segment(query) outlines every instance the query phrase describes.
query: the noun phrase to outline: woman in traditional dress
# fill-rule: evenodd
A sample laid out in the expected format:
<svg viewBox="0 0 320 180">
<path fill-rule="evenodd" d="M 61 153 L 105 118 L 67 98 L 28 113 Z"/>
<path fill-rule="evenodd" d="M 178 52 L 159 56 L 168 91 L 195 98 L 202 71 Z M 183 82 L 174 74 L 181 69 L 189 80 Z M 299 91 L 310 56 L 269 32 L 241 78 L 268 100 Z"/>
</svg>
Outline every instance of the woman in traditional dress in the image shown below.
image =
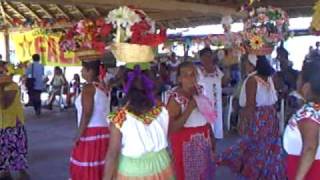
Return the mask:
<svg viewBox="0 0 320 180">
<path fill-rule="evenodd" d="M 283 159 L 281 152 L 281 143 L 279 127 L 279 122 L 277 118 L 277 113 L 275 108 L 275 104 L 277 101 L 277 93 L 275 89 L 272 77 L 271 77 L 274 71 L 265 56 L 259 56 L 257 59 L 256 66 L 257 74 L 249 77 L 249 78 L 243 86 L 243 90 L 240 97 L 245 109 L 245 114 L 248 126 L 248 129 L 237 143 L 226 150 L 220 155 L 217 158 L 217 163 L 221 165 L 230 167 L 239 177 L 239 179 L 252 180 L 285 180 L 286 178 Z"/>
<path fill-rule="evenodd" d="M 127 73 L 126 84 L 124 87 L 127 101 L 126 105 L 110 118 L 111 139 L 109 149 L 106 158 L 106 162 L 104 180 L 110 180 L 114 179 L 121 180 L 167 180 L 174 179 L 171 167 L 171 161 L 167 149 L 168 146 L 167 137 L 169 118 L 168 112 L 164 106 L 156 105 L 156 101 L 153 95 L 153 90 L 154 86 L 152 81 L 148 77 L 146 72 L 141 71 L 140 66 L 136 65 L 133 71 L 132 70 Z"/>
<path fill-rule="evenodd" d="M 213 155 L 214 151 L 214 138 L 212 129 L 206 118 L 201 114 L 197 106 L 197 104 L 194 98 L 198 93 L 199 89 L 197 87 L 197 72 L 195 66 L 189 62 L 183 62 L 178 69 L 178 87 L 174 89 L 170 93 L 169 101 L 167 107 L 169 112 L 170 118 L 169 134 L 172 154 L 177 180 L 190 180 L 213 179 L 215 174 L 214 169 Z"/>
<path fill-rule="evenodd" d="M 303 107 L 294 114 L 290 120 L 284 134 L 284 147 L 288 154 L 286 162 L 287 164 L 287 172 L 289 180 L 316 180 L 320 179 L 320 150 L 319 146 L 320 136 L 320 73 L 320 57 L 312 58 L 316 61 L 305 62 L 299 79 L 302 80 L 297 85 L 299 90 L 306 101 Z"/>
<path fill-rule="evenodd" d="M 20 94 L 18 85 L 12 81 L 11 77 L 6 74 L 5 62 L 0 62 L 0 127 L 0 179 L 12 179 L 10 172 L 13 171 L 19 171 L 20 177 L 21 180 L 28 180 L 28 175 L 26 171 L 27 167 L 27 138 L 26 131 L 24 125 L 24 118 L 23 107 L 20 101 Z"/>
<path fill-rule="evenodd" d="M 205 48 L 199 51 L 200 61 L 201 59 L 201 64 L 198 69 L 199 78 L 198 83 L 202 86 L 204 95 L 208 97 L 214 105 L 216 109 L 217 116 L 212 124 L 211 123 L 214 133 L 216 139 L 223 139 L 224 135 L 223 128 L 223 114 L 222 91 L 223 87 L 229 83 L 229 75 L 227 74 L 225 75 L 220 69 L 218 65 L 217 57 L 215 57 L 214 53 L 209 47 L 205 47 Z"/>
<path fill-rule="evenodd" d="M 86 82 L 81 93 L 77 98 L 75 102 L 78 114 L 78 129 L 70 161 L 70 171 L 72 180 L 101 180 L 103 177 L 105 158 L 109 142 L 109 131 L 108 124 L 105 118 L 109 112 L 110 108 L 110 96 L 107 96 L 104 91 L 98 88 L 98 78 L 100 61 L 84 61 L 82 64 L 82 76 L 86 81 Z"/>
<path fill-rule="evenodd" d="M 246 74 L 247 74 L 245 79 L 244 80 L 241 85 L 239 96 L 239 104 L 241 108 L 240 113 L 240 121 L 238 124 L 238 130 L 240 135 L 245 134 L 248 130 L 248 122 L 245 116 L 246 115 L 244 109 L 246 105 L 246 87 L 245 85 L 249 78 L 256 75 L 256 70 L 257 56 L 255 55 L 249 54 L 247 60 L 245 60 L 245 66 L 244 66 Z"/>
</svg>

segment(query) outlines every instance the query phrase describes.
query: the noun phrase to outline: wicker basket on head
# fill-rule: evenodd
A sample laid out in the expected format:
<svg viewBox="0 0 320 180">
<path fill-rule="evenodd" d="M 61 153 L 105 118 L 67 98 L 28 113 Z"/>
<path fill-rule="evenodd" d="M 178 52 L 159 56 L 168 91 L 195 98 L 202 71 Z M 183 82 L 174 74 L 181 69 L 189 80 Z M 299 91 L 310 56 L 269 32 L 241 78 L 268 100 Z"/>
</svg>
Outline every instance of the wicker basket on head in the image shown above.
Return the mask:
<svg viewBox="0 0 320 180">
<path fill-rule="evenodd" d="M 75 52 L 75 55 L 79 60 L 84 61 L 93 61 L 98 60 L 102 58 L 102 54 L 97 51 L 93 49 L 88 49 L 84 50 L 79 50 Z"/>
<path fill-rule="evenodd" d="M 274 47 L 272 46 L 263 46 L 262 48 L 256 49 L 248 48 L 247 50 L 249 54 L 253 54 L 259 56 L 269 55 L 272 54 L 272 53 L 274 49 Z"/>
<path fill-rule="evenodd" d="M 111 50 L 113 54 L 118 61 L 121 61 L 127 63 L 143 63 L 150 62 L 154 60 L 154 52 L 153 48 L 149 46 L 136 44 L 122 43 L 115 43 L 111 46 Z"/>
</svg>

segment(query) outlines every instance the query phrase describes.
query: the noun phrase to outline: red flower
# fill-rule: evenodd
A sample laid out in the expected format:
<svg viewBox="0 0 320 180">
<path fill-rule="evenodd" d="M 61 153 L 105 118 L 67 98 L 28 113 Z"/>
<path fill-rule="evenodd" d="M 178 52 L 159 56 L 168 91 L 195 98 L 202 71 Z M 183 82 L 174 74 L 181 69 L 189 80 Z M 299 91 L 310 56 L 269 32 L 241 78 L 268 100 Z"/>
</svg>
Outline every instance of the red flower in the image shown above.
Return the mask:
<svg viewBox="0 0 320 180">
<path fill-rule="evenodd" d="M 110 24 L 104 24 L 100 29 L 100 30 L 99 34 L 103 36 L 108 36 L 112 30 L 112 25 Z"/>
<path fill-rule="evenodd" d="M 138 32 L 134 32 L 132 35 L 131 43 L 136 44 L 146 45 L 150 46 L 155 47 L 162 43 L 166 41 L 166 30 L 162 29 L 161 29 L 159 34 L 155 34 L 147 33 L 143 34 Z"/>
<path fill-rule="evenodd" d="M 131 30 L 134 34 L 136 32 L 143 33 L 144 33 L 150 30 L 151 28 L 150 24 L 145 20 L 140 21 L 139 23 L 135 23 L 131 28 Z"/>
<path fill-rule="evenodd" d="M 97 27 L 101 27 L 105 25 L 105 21 L 104 18 L 100 17 L 102 18 L 98 18 L 96 21 L 96 25 Z"/>
<path fill-rule="evenodd" d="M 92 47 L 97 51 L 101 53 L 104 53 L 105 49 L 105 43 L 100 41 L 93 41 L 92 43 Z"/>
</svg>

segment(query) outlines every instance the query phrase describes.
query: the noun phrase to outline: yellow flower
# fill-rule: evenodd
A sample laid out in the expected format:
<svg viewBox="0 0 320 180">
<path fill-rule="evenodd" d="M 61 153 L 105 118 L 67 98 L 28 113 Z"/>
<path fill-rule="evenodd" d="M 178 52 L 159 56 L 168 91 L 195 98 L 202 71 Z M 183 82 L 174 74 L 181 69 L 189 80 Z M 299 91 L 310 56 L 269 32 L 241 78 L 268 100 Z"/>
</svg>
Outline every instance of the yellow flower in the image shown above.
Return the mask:
<svg viewBox="0 0 320 180">
<path fill-rule="evenodd" d="M 250 40 L 250 44 L 251 48 L 256 50 L 262 48 L 264 44 L 264 43 L 261 37 L 259 36 L 253 36 Z"/>
</svg>

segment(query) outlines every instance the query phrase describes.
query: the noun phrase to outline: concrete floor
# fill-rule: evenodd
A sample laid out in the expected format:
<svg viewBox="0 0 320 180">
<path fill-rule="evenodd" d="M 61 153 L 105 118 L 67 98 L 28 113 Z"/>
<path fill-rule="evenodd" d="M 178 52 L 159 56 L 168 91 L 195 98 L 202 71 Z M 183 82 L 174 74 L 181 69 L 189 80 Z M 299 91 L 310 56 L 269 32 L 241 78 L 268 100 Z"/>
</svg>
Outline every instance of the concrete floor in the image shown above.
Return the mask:
<svg viewBox="0 0 320 180">
<path fill-rule="evenodd" d="M 29 161 L 29 172 L 32 180 L 68 180 L 68 165 L 69 157 L 72 146 L 72 141 L 76 128 L 76 115 L 74 109 L 69 109 L 61 113 L 58 109 L 49 112 L 44 110 L 42 115 L 39 117 L 35 117 L 31 108 L 26 108 L 26 115 L 27 118 L 26 125 L 28 135 L 29 151 L 28 157 Z M 232 173 L 226 168 L 218 168 L 216 174 L 215 180 L 233 180 L 235 179 Z M 228 137 L 223 140 L 217 142 L 218 152 L 220 152 L 225 148 L 235 142 L 236 138 L 234 137 Z"/>
</svg>

